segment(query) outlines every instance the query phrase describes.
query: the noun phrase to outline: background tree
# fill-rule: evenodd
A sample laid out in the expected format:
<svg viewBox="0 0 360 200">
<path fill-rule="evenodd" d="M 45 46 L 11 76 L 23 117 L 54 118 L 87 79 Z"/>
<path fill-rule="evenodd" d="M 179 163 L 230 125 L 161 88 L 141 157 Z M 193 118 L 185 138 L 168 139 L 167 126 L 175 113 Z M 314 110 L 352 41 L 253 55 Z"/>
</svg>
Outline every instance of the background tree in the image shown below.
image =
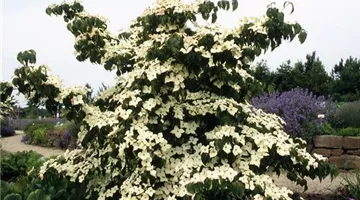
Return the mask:
<svg viewBox="0 0 360 200">
<path fill-rule="evenodd" d="M 35 105 L 30 102 L 27 102 L 27 106 L 25 107 L 19 108 L 20 115 L 22 118 L 35 119 L 39 117 L 43 118 L 46 117 L 54 117 L 43 107 Z"/>
<path fill-rule="evenodd" d="M 335 99 L 341 101 L 352 101 L 360 99 L 360 60 L 356 58 L 350 57 L 344 62 L 342 58 L 339 64 L 335 65 L 332 71 L 332 77 L 334 80 L 333 87 L 332 87 Z"/>
<path fill-rule="evenodd" d="M 263 61 L 257 63 L 253 73 L 251 73 L 254 77 L 255 79 L 259 81 L 260 85 L 257 93 L 256 91 L 254 96 L 258 96 L 264 92 L 272 93 L 275 89 L 275 85 L 274 80 L 275 82 L 275 76 L 274 72 L 271 72 L 265 60 L 261 60 Z"/>
<path fill-rule="evenodd" d="M 299 86 L 297 82 L 295 82 L 295 77 L 293 72 L 293 68 L 291 65 L 291 63 L 289 59 L 288 61 L 280 65 L 280 66 L 275 73 L 274 77 L 275 75 L 274 81 L 276 90 L 281 92 L 286 91 L 288 91 Z"/>
<path fill-rule="evenodd" d="M 299 62 L 295 64 L 295 69 L 298 69 L 299 75 L 298 75 L 300 80 L 297 81 L 299 86 L 303 88 L 307 88 L 308 89 L 316 95 L 328 95 L 330 92 L 330 81 L 331 81 L 330 77 L 326 71 L 324 66 L 320 60 L 318 56 L 317 58 L 315 50 L 311 55 L 309 53 L 306 57 L 306 61 L 305 63 Z"/>
<path fill-rule="evenodd" d="M 274 80 L 276 90 L 283 92 L 284 91 L 288 91 L 297 87 L 307 89 L 312 92 L 316 95 L 329 95 L 331 87 L 331 78 L 327 73 L 322 63 L 318 57 L 316 57 L 316 51 L 311 54 L 306 54 L 306 60 L 304 63 L 301 61 L 296 62 L 292 67 L 290 60 L 282 64 L 279 69 L 275 72 L 275 76 Z"/>
</svg>

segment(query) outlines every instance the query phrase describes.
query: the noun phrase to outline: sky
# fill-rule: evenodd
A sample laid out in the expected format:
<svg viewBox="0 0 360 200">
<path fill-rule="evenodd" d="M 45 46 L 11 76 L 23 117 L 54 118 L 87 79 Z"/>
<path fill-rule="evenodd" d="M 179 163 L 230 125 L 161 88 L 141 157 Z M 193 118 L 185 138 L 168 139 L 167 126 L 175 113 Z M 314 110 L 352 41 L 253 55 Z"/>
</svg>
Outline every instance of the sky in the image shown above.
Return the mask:
<svg viewBox="0 0 360 200">
<path fill-rule="evenodd" d="M 37 65 L 45 64 L 51 68 L 51 73 L 61 77 L 65 86 L 90 84 L 96 91 L 102 83 L 109 85 L 115 85 L 115 73 L 106 71 L 99 65 L 95 65 L 88 62 L 78 62 L 74 55 L 74 36 L 66 29 L 66 25 L 61 17 L 50 16 L 46 15 L 45 10 L 47 6 L 53 3 L 61 3 L 63 0 L 1 0 L 1 80 L 10 81 L 14 70 L 20 66 L 16 59 L 17 53 L 24 50 L 33 49 L 37 52 Z M 328 72 L 339 62 L 341 58 L 345 59 L 351 56 L 360 58 L 360 25 L 359 0 L 348 0 L 344 1 L 336 0 L 292 0 L 296 11 L 290 15 L 290 8 L 285 10 L 286 20 L 299 22 L 308 33 L 308 37 L 305 43 L 301 44 L 296 40 L 290 43 L 286 42 L 276 50 L 261 56 L 258 60 L 266 59 L 269 67 L 274 70 L 282 63 L 288 60 L 294 61 L 305 60 L 305 56 L 315 51 L 320 58 Z M 117 0 L 83 0 L 82 3 L 88 12 L 106 17 L 109 21 L 109 30 L 116 31 L 127 28 L 132 20 L 141 15 L 144 10 L 155 2 L 154 0 L 121 1 Z M 218 22 L 228 27 L 235 26 L 237 21 L 243 16 L 259 16 L 265 14 L 267 5 L 272 2 L 276 2 L 279 7 L 285 2 L 281 0 L 239 0 L 239 8 L 234 12 L 227 13 L 223 12 L 218 15 Z M 24 97 L 17 97 L 21 106 L 25 105 Z"/>
</svg>

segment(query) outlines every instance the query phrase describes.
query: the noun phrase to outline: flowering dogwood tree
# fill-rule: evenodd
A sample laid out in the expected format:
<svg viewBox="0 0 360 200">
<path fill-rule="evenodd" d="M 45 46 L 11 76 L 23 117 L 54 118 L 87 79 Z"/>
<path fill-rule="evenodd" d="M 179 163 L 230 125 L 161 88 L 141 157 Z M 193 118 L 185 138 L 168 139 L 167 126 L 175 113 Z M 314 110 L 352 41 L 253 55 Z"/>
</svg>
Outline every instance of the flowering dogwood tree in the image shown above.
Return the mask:
<svg viewBox="0 0 360 200">
<path fill-rule="evenodd" d="M 78 143 L 83 148 L 67 152 L 60 158 L 47 161 L 41 169 L 42 174 L 51 168 L 75 181 L 87 183 L 87 198 L 104 199 L 291 199 L 292 192 L 284 187 L 279 187 L 274 184 L 271 173 L 286 173 L 288 178 L 306 188 L 306 176 L 323 178 L 332 173 L 334 168 L 326 163 L 325 158 L 306 153 L 304 140 L 290 138 L 283 130 L 284 121 L 274 114 L 268 114 L 251 106 L 246 100 L 252 85 L 256 81 L 249 73 L 251 61 L 269 48 L 274 49 L 285 40 L 292 40 L 297 36 L 303 43 L 307 34 L 298 23 L 284 22 L 284 12 L 271 5 L 264 16 L 257 18 L 243 18 L 234 28 L 226 28 L 216 23 L 218 10 L 235 10 L 238 5 L 236 0 L 231 1 L 223 0 L 216 2 L 201 0 L 186 4 L 178 0 L 158 0 L 156 5 L 148 9 L 132 23 L 129 29 L 117 35 L 108 32 L 105 19 L 86 13 L 79 2 L 48 6 L 45 13 L 63 16 L 69 30 L 75 37 L 76 58 L 80 61 L 88 60 L 93 63 L 103 65 L 106 70 L 116 70 L 119 77 L 116 85 L 100 93 L 90 105 L 86 97 L 88 91 L 86 87 L 62 88 L 60 78 L 50 75 L 47 66 L 35 66 L 36 56 L 32 50 L 19 53 L 18 60 L 24 65 L 15 71 L 13 84 L 32 101 L 44 103 L 49 110 L 55 112 L 60 106 L 67 109 L 66 117 L 81 124 Z M 205 20 L 204 25 L 197 23 L 198 17 Z"/>
<path fill-rule="evenodd" d="M 13 86 L 8 82 L 2 82 L 4 81 L 0 82 L 0 120 L 4 120 L 4 118 L 10 114 L 13 110 L 13 105 L 14 107 L 15 101 L 14 96 L 11 95 L 13 91 Z"/>
</svg>

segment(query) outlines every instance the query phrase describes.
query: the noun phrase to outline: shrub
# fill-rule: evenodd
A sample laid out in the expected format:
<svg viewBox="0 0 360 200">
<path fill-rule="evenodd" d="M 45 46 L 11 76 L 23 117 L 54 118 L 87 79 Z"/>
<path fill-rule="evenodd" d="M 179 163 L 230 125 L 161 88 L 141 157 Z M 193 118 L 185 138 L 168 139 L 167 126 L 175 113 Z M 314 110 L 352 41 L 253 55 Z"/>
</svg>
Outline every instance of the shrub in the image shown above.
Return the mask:
<svg viewBox="0 0 360 200">
<path fill-rule="evenodd" d="M 351 127 L 360 128 L 360 101 L 355 101 L 357 102 L 353 102 L 345 103 L 338 108 L 334 117 L 334 119 L 331 123 L 333 124 L 333 126 L 338 128 Z"/>
<path fill-rule="evenodd" d="M 11 180 L 17 179 L 20 175 L 25 175 L 33 169 L 37 169 L 41 166 L 44 161 L 43 156 L 39 154 L 34 151 L 24 151 L 22 152 L 10 153 L 5 155 L 1 157 L 1 179 L 6 181 Z M 35 170 L 34 173 L 36 174 L 38 171 Z"/>
<path fill-rule="evenodd" d="M 336 135 L 337 133 L 337 131 L 330 125 L 332 124 L 326 123 L 308 123 L 305 127 L 304 129 L 306 130 L 307 138 L 311 139 L 310 138 L 316 135 Z"/>
<path fill-rule="evenodd" d="M 38 121 L 27 125 L 24 130 L 25 133 L 28 137 L 28 143 L 34 144 L 45 145 L 46 143 L 46 131 L 55 127 L 50 123 Z"/>
<path fill-rule="evenodd" d="M 360 136 L 360 128 L 348 127 L 347 128 L 343 128 L 339 130 L 336 134 L 336 135 L 345 136 Z"/>
<path fill-rule="evenodd" d="M 15 132 L 13 128 L 9 127 L 1 127 L 1 131 L 0 133 L 1 137 L 7 137 L 15 135 Z"/>
<path fill-rule="evenodd" d="M 76 181 L 72 182 L 66 177 L 58 173 L 54 170 L 48 170 L 41 179 L 37 174 L 32 173 L 26 176 L 21 175 L 14 181 L 10 181 L 8 182 L 1 180 L 1 199 L 8 200 L 6 199 L 11 199 L 44 200 L 61 200 L 65 199 L 69 200 L 86 199 L 84 195 L 85 193 L 85 184 Z M 33 171 L 39 171 L 39 168 L 37 168 Z"/>
<path fill-rule="evenodd" d="M 279 115 L 285 122 L 284 130 L 293 138 L 298 137 L 308 139 L 312 137 L 312 134 L 315 134 L 321 126 L 318 126 L 322 123 L 326 122 L 332 116 L 335 111 L 336 105 L 330 101 L 326 101 L 324 97 L 322 96 L 317 97 L 307 90 L 297 88 L 290 91 L 281 93 L 275 92 L 270 94 L 266 93 L 258 97 L 253 98 L 251 101 L 254 107 L 264 110 L 265 112 L 272 113 Z M 319 118 L 319 114 L 323 114 L 325 118 Z"/>
<path fill-rule="evenodd" d="M 47 128 L 43 127 L 40 127 L 34 130 L 33 131 L 32 136 L 33 136 L 32 140 L 32 144 L 40 145 L 45 146 L 46 146 L 47 142 L 46 138 Z"/>
<path fill-rule="evenodd" d="M 50 123 L 46 122 L 38 121 L 36 121 L 32 123 L 27 125 L 24 129 L 25 134 L 30 135 L 34 132 L 33 131 L 39 128 L 43 128 L 50 129 L 54 128 L 54 125 Z"/>
</svg>

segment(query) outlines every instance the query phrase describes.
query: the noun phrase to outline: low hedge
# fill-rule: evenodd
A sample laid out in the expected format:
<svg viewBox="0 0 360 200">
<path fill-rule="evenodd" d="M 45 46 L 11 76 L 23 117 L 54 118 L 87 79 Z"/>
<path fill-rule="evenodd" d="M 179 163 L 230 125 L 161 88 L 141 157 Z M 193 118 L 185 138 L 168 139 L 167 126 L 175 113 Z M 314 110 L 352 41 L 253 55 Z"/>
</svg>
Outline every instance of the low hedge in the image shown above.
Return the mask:
<svg viewBox="0 0 360 200">
<path fill-rule="evenodd" d="M 343 128 L 336 132 L 334 135 L 345 136 L 360 136 L 360 128 L 348 127 L 347 128 Z"/>
</svg>

